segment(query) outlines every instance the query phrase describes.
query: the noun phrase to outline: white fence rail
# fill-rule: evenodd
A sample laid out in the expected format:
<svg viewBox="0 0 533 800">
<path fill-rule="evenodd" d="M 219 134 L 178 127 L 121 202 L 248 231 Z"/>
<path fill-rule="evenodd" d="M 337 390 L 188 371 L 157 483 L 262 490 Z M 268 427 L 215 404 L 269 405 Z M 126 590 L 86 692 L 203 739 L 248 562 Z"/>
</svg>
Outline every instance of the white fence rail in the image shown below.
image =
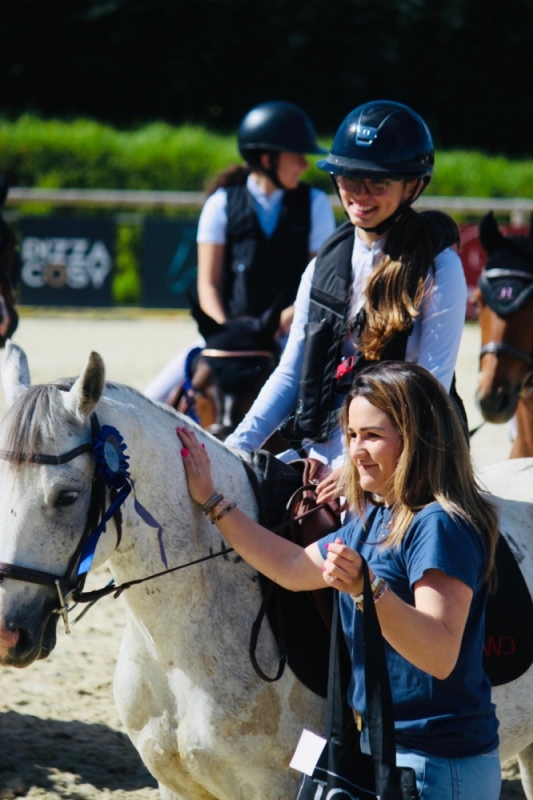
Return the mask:
<svg viewBox="0 0 533 800">
<path fill-rule="evenodd" d="M 77 207 L 82 208 L 97 207 L 121 210 L 152 211 L 185 208 L 201 208 L 206 196 L 203 192 L 105 190 L 59 189 L 35 189 L 15 187 L 9 190 L 7 206 L 15 208 L 22 205 L 46 203 L 58 207 Z M 449 212 L 464 213 L 481 216 L 491 210 L 497 213 L 508 215 L 511 225 L 526 225 L 533 210 L 533 199 L 521 198 L 492 198 L 423 196 L 416 204 L 418 208 L 434 208 Z M 336 195 L 328 195 L 332 207 L 339 207 L 340 203 Z"/>
</svg>

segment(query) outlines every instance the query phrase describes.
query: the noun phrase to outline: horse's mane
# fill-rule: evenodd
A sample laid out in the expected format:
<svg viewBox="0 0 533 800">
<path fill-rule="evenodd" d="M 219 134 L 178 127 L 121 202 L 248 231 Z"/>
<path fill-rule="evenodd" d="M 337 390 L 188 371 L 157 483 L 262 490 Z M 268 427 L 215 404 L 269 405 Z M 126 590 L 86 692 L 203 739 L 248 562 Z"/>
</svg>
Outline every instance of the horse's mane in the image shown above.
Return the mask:
<svg viewBox="0 0 533 800">
<path fill-rule="evenodd" d="M 10 452 L 10 461 L 16 465 L 27 463 L 29 455 L 43 452 L 44 444 L 53 439 L 58 419 L 60 415 L 74 426 L 79 426 L 79 420 L 65 408 L 60 390 L 70 389 L 77 378 L 66 378 L 47 384 L 37 384 L 29 386 L 17 399 L 7 411 L 1 424 L 2 449 Z M 183 416 L 166 404 L 151 400 L 136 389 L 125 384 L 106 381 L 102 397 L 114 392 L 126 393 L 134 396 L 136 403 L 140 402 L 172 417 L 176 423 Z M 187 418 L 187 426 L 197 428 L 197 424 Z M 223 443 L 213 439 L 214 444 L 224 447 Z"/>
</svg>

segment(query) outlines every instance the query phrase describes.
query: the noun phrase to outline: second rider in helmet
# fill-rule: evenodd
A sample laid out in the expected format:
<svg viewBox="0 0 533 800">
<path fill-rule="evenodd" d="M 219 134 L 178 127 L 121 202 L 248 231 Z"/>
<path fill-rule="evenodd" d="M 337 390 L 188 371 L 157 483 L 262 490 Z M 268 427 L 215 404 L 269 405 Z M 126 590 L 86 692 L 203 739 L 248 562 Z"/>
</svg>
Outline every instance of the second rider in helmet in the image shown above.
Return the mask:
<svg viewBox="0 0 533 800">
<path fill-rule="evenodd" d="M 348 219 L 325 243 L 302 277 L 295 305 L 295 315 L 287 346 L 279 364 L 240 426 L 226 441 L 228 445 L 247 451 L 258 449 L 277 427 L 285 423 L 284 431 L 291 442 L 303 445 L 307 453 L 329 464 L 336 471 L 319 493 L 319 500 L 330 499 L 338 472 L 344 460 L 343 445 L 337 419 L 344 392 L 349 390 L 354 372 L 370 361 L 395 360 L 415 361 L 430 370 L 450 392 L 465 318 L 466 285 L 462 264 L 453 246 L 460 242 L 457 227 L 450 217 L 440 212 L 415 212 L 412 205 L 429 183 L 433 171 L 434 153 L 431 135 L 423 119 L 407 106 L 392 101 L 373 101 L 355 108 L 340 125 L 328 157 L 317 165 L 330 173 Z"/>
<path fill-rule="evenodd" d="M 284 340 L 291 324 L 294 310 L 293 305 L 300 279 L 308 263 L 335 228 L 333 213 L 325 192 L 300 183 L 301 174 L 310 166 L 304 154 L 321 154 L 327 152 L 317 144 L 315 129 L 307 113 L 297 105 L 283 101 L 271 101 L 255 106 L 242 119 L 238 132 L 238 148 L 246 164 L 229 167 L 214 180 L 201 213 L 198 228 L 198 298 L 202 311 L 221 324 L 230 317 L 245 316 L 258 317 L 276 302 L 282 302 L 280 333 Z M 184 380 L 187 351 L 177 355 L 147 387 L 145 393 L 153 399 L 164 400 L 172 389 Z M 202 346 L 204 340 L 197 340 L 191 347 Z"/>
</svg>

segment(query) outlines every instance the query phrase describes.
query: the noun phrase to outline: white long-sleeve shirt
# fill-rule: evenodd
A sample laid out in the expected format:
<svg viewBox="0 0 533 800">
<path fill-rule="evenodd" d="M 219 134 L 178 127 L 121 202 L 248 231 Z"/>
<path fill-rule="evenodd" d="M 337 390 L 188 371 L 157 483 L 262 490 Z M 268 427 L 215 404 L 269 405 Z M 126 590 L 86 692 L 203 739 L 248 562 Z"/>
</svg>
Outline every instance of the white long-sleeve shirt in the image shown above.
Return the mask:
<svg viewBox="0 0 533 800">
<path fill-rule="evenodd" d="M 428 369 L 449 392 L 455 367 L 464 325 L 467 295 L 466 282 L 460 258 L 451 247 L 439 254 L 435 260 L 435 276 L 428 275 L 427 290 L 407 341 L 406 361 L 418 363 Z M 227 445 L 247 451 L 259 449 L 266 440 L 286 419 L 294 409 L 297 400 L 305 346 L 306 325 L 308 320 L 310 295 L 315 263 L 313 258 L 302 277 L 295 303 L 295 313 L 287 345 L 278 366 L 265 385 L 251 408 L 234 433 L 225 440 Z M 353 279 L 351 313 L 361 308 L 364 303 L 364 290 L 369 276 L 382 259 L 384 239 L 375 242 L 369 249 L 356 234 L 352 256 Z M 344 463 L 344 448 L 340 429 L 336 429 L 328 442 L 315 444 L 307 441 L 303 443 L 309 455 L 329 464 L 333 469 Z M 348 337 L 343 344 L 343 355 L 354 353 L 354 340 Z M 324 366 L 317 364 L 316 369 L 321 370 Z M 339 394 L 339 407 L 343 398 Z"/>
</svg>

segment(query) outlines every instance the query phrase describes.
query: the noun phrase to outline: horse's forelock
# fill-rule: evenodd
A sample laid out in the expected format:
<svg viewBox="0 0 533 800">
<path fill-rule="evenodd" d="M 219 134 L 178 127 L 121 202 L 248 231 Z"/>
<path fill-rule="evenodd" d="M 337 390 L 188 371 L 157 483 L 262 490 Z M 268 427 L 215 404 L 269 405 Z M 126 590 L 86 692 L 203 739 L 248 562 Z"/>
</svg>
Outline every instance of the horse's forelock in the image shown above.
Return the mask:
<svg viewBox="0 0 533 800">
<path fill-rule="evenodd" d="M 30 386 L 17 400 L 7 412 L 2 423 L 2 449 L 10 453 L 10 461 L 17 465 L 26 463 L 30 454 L 44 453 L 46 447 L 51 448 L 49 443 L 60 420 L 74 425 L 78 424 L 74 416 L 66 410 L 61 395 L 59 387 L 53 384 Z M 53 452 L 47 454 L 57 454 Z"/>
</svg>

